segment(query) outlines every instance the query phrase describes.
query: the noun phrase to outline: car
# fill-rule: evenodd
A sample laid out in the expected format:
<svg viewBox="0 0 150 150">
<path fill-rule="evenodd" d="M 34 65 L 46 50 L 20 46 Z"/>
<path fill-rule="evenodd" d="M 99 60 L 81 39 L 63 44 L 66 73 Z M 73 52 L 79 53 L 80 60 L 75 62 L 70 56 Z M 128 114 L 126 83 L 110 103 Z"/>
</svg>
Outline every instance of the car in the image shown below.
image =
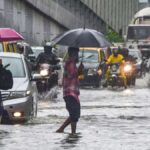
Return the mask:
<svg viewBox="0 0 150 150">
<path fill-rule="evenodd" d="M 2 117 L 2 123 L 10 123 L 25 122 L 36 116 L 37 112 L 37 101 L 38 103 L 37 94 L 37 89 L 35 81 L 33 77 L 35 76 L 31 74 L 30 68 L 28 62 L 24 56 L 24 55 L 16 53 L 9 53 L 0 52 L 0 59 L 2 59 L 3 66 L 10 65 L 6 68 L 11 71 L 13 78 L 13 86 L 11 89 L 7 90 L 3 90 L 1 91 L 4 109 L 8 115 L 5 115 L 5 113 Z"/>
<path fill-rule="evenodd" d="M 17 42 L 17 49 L 18 53 L 20 53 L 24 55 L 29 62 L 33 62 L 34 63 L 36 58 L 34 53 L 31 47 L 28 43 L 24 42 Z"/>
<path fill-rule="evenodd" d="M 139 49 L 129 48 L 128 47 L 129 53 L 129 55 L 133 56 L 136 60 L 136 65 L 135 63 L 137 73 L 137 77 L 142 77 L 142 65 L 143 61 L 142 60 L 142 55 L 140 50 Z"/>
<path fill-rule="evenodd" d="M 78 65 L 79 67 L 82 61 L 82 63 L 84 68 L 83 71 L 83 76 L 81 80 L 79 80 L 80 86 L 88 86 L 99 87 L 101 84 L 101 80 L 104 78 L 105 62 L 106 57 L 105 59 L 104 49 L 100 48 L 90 48 L 86 47 L 88 48 L 80 48 L 79 53 L 79 61 Z"/>
<path fill-rule="evenodd" d="M 44 47 L 42 46 L 31 46 L 33 52 L 36 58 L 37 58 L 40 53 L 44 52 Z"/>
</svg>

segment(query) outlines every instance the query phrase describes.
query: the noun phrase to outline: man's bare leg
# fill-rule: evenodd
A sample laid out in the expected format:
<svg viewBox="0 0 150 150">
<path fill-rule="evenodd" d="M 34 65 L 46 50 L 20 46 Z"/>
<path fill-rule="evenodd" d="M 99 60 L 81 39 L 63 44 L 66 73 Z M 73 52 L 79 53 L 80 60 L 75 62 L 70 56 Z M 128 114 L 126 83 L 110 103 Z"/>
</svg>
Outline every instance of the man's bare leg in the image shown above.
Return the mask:
<svg viewBox="0 0 150 150">
<path fill-rule="evenodd" d="M 76 132 L 76 127 L 77 123 L 75 122 L 71 122 L 71 130 L 72 134 L 75 134 Z"/>
<path fill-rule="evenodd" d="M 65 132 L 64 131 L 64 130 L 71 122 L 71 120 L 69 116 L 58 130 L 55 131 L 59 133 Z"/>
</svg>

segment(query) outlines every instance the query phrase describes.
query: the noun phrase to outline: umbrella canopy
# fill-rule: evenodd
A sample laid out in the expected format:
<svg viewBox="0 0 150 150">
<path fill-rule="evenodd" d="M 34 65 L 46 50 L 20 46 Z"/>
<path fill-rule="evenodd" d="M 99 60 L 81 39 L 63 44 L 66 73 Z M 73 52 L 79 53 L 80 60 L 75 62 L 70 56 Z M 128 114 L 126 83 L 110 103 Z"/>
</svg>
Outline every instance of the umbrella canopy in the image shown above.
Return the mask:
<svg viewBox="0 0 150 150">
<path fill-rule="evenodd" d="M 83 28 L 80 28 L 76 29 L 70 30 L 58 36 L 52 40 L 53 45 L 54 44 L 57 44 L 66 46 L 75 47 L 104 47 L 111 46 L 111 44 L 105 37 L 102 33 L 92 29 Z"/>
<path fill-rule="evenodd" d="M 24 39 L 20 34 L 13 29 L 9 28 L 0 28 L 0 42 L 5 41 L 9 41 L 22 40 Z"/>
</svg>

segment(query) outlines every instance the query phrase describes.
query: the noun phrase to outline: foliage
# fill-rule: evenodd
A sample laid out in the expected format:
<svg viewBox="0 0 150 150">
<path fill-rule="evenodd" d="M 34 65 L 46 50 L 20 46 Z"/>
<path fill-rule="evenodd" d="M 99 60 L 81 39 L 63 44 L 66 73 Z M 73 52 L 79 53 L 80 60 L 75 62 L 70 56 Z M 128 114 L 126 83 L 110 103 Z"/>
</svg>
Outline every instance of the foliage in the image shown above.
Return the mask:
<svg viewBox="0 0 150 150">
<path fill-rule="evenodd" d="M 123 42 L 123 38 L 116 32 L 109 28 L 106 33 L 106 35 L 105 35 L 108 40 L 113 43 Z"/>
</svg>

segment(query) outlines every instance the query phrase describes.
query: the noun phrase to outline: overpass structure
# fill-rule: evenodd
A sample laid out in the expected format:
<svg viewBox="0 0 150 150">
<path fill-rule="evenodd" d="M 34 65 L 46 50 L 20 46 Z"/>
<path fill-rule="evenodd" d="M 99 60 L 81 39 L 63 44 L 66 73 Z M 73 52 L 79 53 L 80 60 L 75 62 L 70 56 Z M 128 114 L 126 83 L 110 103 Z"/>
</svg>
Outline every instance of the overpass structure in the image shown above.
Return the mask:
<svg viewBox="0 0 150 150">
<path fill-rule="evenodd" d="M 77 28 L 82 27 L 92 28 L 102 32 L 102 33 L 106 33 L 108 27 L 110 27 L 117 32 L 121 30 L 125 33 L 125 29 L 132 17 L 138 9 L 138 4 L 137 0 L 0 0 L 0 27 L 11 27 L 15 29 L 24 36 L 25 40 L 32 45 L 39 45 L 45 40 L 49 41 L 55 37 L 59 34 L 69 29 Z"/>
</svg>

